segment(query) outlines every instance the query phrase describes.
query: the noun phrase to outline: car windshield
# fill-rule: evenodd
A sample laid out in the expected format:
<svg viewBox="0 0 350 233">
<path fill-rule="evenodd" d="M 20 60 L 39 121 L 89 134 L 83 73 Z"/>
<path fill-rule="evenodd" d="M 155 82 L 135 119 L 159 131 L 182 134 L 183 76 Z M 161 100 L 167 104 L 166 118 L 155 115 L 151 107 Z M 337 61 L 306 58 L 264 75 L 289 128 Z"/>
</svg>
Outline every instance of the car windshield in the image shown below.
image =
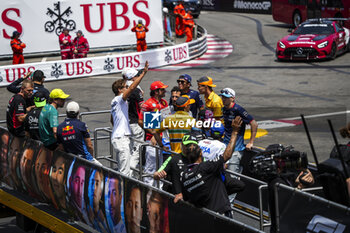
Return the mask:
<svg viewBox="0 0 350 233">
<path fill-rule="evenodd" d="M 294 32 L 293 34 L 301 35 L 302 34 L 316 34 L 321 35 L 319 34 L 329 35 L 334 33 L 334 29 L 332 25 L 330 24 L 306 24 L 299 26 Z"/>
</svg>

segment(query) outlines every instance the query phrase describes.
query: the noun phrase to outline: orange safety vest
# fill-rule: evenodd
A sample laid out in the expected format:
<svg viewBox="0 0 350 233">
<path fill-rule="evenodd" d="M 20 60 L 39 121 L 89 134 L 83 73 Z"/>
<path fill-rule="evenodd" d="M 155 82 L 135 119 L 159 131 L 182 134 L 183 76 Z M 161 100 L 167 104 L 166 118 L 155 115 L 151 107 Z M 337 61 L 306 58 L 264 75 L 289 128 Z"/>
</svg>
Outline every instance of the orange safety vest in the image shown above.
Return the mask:
<svg viewBox="0 0 350 233">
<path fill-rule="evenodd" d="M 23 48 L 27 47 L 26 46 L 25 44 L 20 41 L 22 40 L 16 39 L 12 39 L 10 45 L 11 43 L 11 47 L 14 54 L 22 54 L 23 52 Z"/>
<path fill-rule="evenodd" d="M 148 30 L 148 28 L 144 26 L 140 26 L 142 27 L 135 27 L 133 31 L 137 32 L 136 33 L 136 38 L 139 40 L 144 40 L 146 37 L 146 33 Z"/>
<path fill-rule="evenodd" d="M 183 17 L 183 24 L 186 26 L 193 27 L 195 25 L 192 15 L 188 13 L 186 13 Z"/>
</svg>

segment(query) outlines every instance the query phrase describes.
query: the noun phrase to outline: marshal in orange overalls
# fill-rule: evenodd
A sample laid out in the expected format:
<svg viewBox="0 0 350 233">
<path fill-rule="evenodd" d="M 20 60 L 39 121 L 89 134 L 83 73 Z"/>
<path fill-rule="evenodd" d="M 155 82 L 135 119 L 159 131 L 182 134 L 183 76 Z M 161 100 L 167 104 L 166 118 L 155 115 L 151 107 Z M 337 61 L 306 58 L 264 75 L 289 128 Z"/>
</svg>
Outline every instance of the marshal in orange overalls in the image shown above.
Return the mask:
<svg viewBox="0 0 350 233">
<path fill-rule="evenodd" d="M 11 46 L 13 53 L 13 64 L 22 64 L 24 63 L 23 48 L 24 48 L 27 46 L 19 39 L 20 33 L 16 31 L 14 33 L 13 31 L 13 36 L 11 38 Z"/>
<path fill-rule="evenodd" d="M 186 13 L 184 6 L 183 7 L 182 3 L 180 3 L 174 7 L 174 14 L 176 15 L 175 26 L 175 32 L 177 36 L 182 36 L 184 32 L 184 27 L 182 18 Z"/>
<path fill-rule="evenodd" d="M 146 51 L 147 49 L 147 44 L 145 39 L 146 37 L 146 32 L 150 31 L 148 29 L 148 28 L 141 23 L 137 24 L 139 25 L 134 26 L 131 30 L 131 31 L 136 33 L 137 43 L 137 50 L 138 52 L 142 51 Z"/>
<path fill-rule="evenodd" d="M 192 15 L 191 16 L 190 11 L 183 16 L 184 32 L 186 36 L 187 37 L 186 42 L 192 41 L 193 37 L 193 28 L 195 24 Z"/>
</svg>

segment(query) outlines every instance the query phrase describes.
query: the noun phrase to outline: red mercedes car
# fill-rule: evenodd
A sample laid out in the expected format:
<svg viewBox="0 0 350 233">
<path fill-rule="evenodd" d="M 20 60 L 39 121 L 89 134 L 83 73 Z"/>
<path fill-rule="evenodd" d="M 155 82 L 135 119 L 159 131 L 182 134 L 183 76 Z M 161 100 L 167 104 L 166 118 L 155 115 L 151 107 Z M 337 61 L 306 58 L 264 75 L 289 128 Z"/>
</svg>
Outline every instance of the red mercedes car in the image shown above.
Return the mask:
<svg viewBox="0 0 350 233">
<path fill-rule="evenodd" d="M 322 59 L 326 58 L 333 59 L 340 54 L 350 50 L 349 39 L 349 29 L 340 26 L 337 22 L 326 19 L 311 19 L 299 25 L 292 33 L 278 41 L 276 49 L 276 54 L 277 60 L 301 60 Z"/>
</svg>

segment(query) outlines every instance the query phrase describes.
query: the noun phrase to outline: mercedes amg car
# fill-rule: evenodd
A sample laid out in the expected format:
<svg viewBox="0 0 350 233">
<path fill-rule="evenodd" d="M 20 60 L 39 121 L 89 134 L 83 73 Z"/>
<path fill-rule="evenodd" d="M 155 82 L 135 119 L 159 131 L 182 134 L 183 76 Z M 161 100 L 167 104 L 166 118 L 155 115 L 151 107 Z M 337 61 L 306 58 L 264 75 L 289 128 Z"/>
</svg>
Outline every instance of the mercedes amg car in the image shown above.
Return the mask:
<svg viewBox="0 0 350 233">
<path fill-rule="evenodd" d="M 277 42 L 276 53 L 277 60 L 302 60 L 329 59 L 333 59 L 340 54 L 350 50 L 349 39 L 349 29 L 342 27 L 335 21 L 327 19 L 311 19 L 299 25 L 294 31 Z"/>
</svg>

